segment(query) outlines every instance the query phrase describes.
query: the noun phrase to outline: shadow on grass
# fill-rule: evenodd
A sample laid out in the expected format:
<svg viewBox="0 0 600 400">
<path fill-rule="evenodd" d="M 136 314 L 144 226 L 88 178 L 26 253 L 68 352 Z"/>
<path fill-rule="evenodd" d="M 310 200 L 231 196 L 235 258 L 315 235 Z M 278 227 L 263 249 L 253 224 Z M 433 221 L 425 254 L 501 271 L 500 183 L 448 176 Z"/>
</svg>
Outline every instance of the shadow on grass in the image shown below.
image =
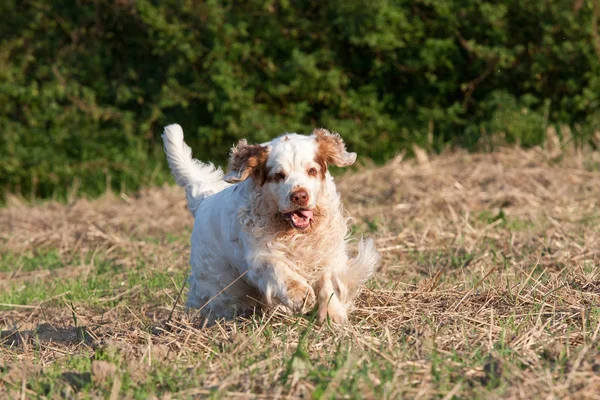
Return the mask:
<svg viewBox="0 0 600 400">
<path fill-rule="evenodd" d="M 0 345 L 7 347 L 23 346 L 26 343 L 32 342 L 45 343 L 52 342 L 56 343 L 71 344 L 85 343 L 89 344 L 93 341 L 86 327 L 55 327 L 47 323 L 41 323 L 36 329 L 19 331 L 20 330 L 10 330 L 0 331 Z"/>
</svg>

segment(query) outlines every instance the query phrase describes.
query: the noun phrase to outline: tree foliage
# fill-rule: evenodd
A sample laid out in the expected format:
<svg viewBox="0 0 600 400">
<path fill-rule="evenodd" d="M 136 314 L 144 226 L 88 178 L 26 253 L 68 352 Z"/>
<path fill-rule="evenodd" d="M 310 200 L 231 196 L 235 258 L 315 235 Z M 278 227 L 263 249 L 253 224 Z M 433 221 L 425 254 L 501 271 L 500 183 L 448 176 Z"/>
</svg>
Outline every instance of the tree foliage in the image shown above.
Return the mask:
<svg viewBox="0 0 600 400">
<path fill-rule="evenodd" d="M 104 192 L 108 175 L 113 186 L 135 189 L 140 185 L 162 182 L 167 175 L 159 134 L 164 124 L 179 122 L 198 158 L 220 162 L 239 137 L 261 142 L 287 131 L 307 132 L 320 125 L 341 132 L 352 150 L 381 161 L 414 143 L 437 150 L 450 143 L 472 148 L 488 136 L 502 131 L 508 141 L 530 146 L 542 142 L 545 125 L 556 123 L 572 125 L 579 141 L 600 128 L 600 68 L 599 5 L 593 0 L 545 0 L 537 1 L 429 0 L 235 1 L 149 0 L 87 1 L 4 0 L 0 5 L 3 21 L 0 27 L 0 186 L 11 191 L 34 192 L 37 196 L 64 195 L 77 176 L 87 194 Z"/>
</svg>

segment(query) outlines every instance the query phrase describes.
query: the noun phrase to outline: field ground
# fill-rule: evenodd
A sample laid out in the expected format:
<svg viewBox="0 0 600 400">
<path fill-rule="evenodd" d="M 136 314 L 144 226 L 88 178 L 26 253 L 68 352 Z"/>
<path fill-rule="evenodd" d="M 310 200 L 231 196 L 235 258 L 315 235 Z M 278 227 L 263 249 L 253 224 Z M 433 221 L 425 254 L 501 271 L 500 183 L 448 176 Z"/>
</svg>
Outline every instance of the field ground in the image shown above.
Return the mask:
<svg viewBox="0 0 600 400">
<path fill-rule="evenodd" d="M 365 167 L 336 179 L 348 209 L 355 218 L 354 236 L 374 236 L 382 256 L 381 268 L 360 296 L 351 327 L 314 326 L 310 315 L 293 317 L 268 313 L 206 327 L 179 302 L 169 317 L 188 270 L 189 235 L 192 224 L 181 189 L 172 187 L 145 190 L 134 196 L 112 194 L 91 202 L 80 198 L 67 204 L 47 203 L 31 206 L 17 198 L 8 198 L 8 206 L 0 211 L 0 398 L 64 397 L 69 398 L 311 398 L 600 398 L 600 153 L 582 152 L 549 153 L 539 150 L 503 149 L 489 154 L 449 153 L 418 162 L 397 159 L 382 167 Z"/>
</svg>

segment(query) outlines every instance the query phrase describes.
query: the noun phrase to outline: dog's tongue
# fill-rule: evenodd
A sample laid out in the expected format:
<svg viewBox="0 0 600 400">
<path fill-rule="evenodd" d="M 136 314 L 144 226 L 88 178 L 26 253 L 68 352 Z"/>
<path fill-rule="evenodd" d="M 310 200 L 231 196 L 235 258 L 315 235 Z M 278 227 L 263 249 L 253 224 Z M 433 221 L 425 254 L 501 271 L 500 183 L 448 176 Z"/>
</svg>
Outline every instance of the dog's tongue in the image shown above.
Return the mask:
<svg viewBox="0 0 600 400">
<path fill-rule="evenodd" d="M 296 212 L 300 214 L 306 219 L 312 219 L 313 215 L 313 211 L 311 210 L 299 210 Z"/>
<path fill-rule="evenodd" d="M 297 210 L 292 212 L 290 216 L 293 224 L 297 228 L 303 229 L 308 227 L 313 216 L 313 211 L 307 210 Z"/>
</svg>

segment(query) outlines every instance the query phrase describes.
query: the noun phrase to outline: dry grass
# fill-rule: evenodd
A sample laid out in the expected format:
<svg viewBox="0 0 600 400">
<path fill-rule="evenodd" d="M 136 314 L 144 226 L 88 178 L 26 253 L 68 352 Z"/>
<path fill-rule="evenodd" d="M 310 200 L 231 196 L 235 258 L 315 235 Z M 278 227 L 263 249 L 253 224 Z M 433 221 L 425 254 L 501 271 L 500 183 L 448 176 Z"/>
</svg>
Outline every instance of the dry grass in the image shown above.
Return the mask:
<svg viewBox="0 0 600 400">
<path fill-rule="evenodd" d="M 351 328 L 314 327 L 310 317 L 263 314 L 205 327 L 179 304 L 168 319 L 186 272 L 191 224 L 181 189 L 168 187 L 146 190 L 134 198 L 110 196 L 90 202 L 81 199 L 71 204 L 45 204 L 31 207 L 14 198 L 0 213 L 0 245 L 4 255 L 0 267 L 2 345 L 0 349 L 0 397 L 203 397 L 280 398 L 314 397 L 333 398 L 600 398 L 600 154 L 575 152 L 551 159 L 542 150 L 507 149 L 489 154 L 451 153 L 418 162 L 398 159 L 382 167 L 365 169 L 338 179 L 347 207 L 356 220 L 355 234 L 374 235 L 383 258 L 381 269 L 360 297 Z"/>
</svg>

